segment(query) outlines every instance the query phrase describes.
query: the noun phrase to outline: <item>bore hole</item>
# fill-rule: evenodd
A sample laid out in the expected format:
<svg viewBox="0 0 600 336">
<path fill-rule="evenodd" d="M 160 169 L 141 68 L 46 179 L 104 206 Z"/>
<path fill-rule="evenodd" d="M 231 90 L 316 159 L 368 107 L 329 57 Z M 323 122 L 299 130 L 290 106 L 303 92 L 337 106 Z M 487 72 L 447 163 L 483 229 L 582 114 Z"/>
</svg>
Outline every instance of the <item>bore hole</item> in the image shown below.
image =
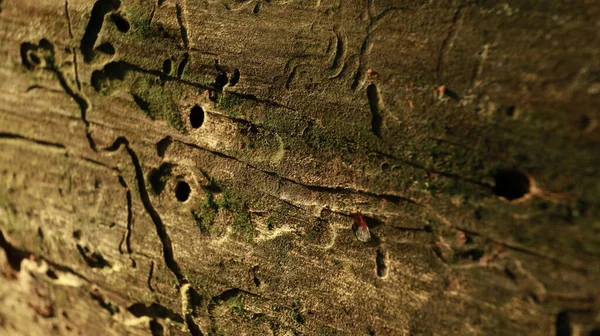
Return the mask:
<svg viewBox="0 0 600 336">
<path fill-rule="evenodd" d="M 561 312 L 557 315 L 556 322 L 556 336 L 571 336 L 572 334 L 571 324 L 569 314 L 566 312 Z"/>
<path fill-rule="evenodd" d="M 524 174 L 515 170 L 501 170 L 494 175 L 495 185 L 493 189 L 494 194 L 505 198 L 511 201 L 521 198 L 530 192 L 530 182 L 528 177 Z"/>
<path fill-rule="evenodd" d="M 591 120 L 589 116 L 584 115 L 584 116 L 581 117 L 580 120 L 581 129 L 586 130 L 590 127 L 592 121 Z"/>
<path fill-rule="evenodd" d="M 127 19 L 116 13 L 112 13 L 110 17 L 111 20 L 116 26 L 119 31 L 125 33 L 129 31 L 130 27 L 130 25 Z"/>
<path fill-rule="evenodd" d="M 162 69 L 163 67 L 163 72 L 168 75 L 171 73 L 172 69 L 172 63 L 171 59 L 166 59 L 163 63 Z"/>
<path fill-rule="evenodd" d="M 175 190 L 176 197 L 178 201 L 183 202 L 187 201 L 189 197 L 191 190 L 189 184 L 183 181 L 181 181 L 177 183 Z"/>
<path fill-rule="evenodd" d="M 506 108 L 505 112 L 507 116 L 511 118 L 514 117 L 515 113 L 515 106 L 510 106 Z"/>
<path fill-rule="evenodd" d="M 203 110 L 200 106 L 196 105 L 191 109 L 190 114 L 190 123 L 193 128 L 197 128 L 201 127 L 204 121 L 204 112 Z"/>
</svg>

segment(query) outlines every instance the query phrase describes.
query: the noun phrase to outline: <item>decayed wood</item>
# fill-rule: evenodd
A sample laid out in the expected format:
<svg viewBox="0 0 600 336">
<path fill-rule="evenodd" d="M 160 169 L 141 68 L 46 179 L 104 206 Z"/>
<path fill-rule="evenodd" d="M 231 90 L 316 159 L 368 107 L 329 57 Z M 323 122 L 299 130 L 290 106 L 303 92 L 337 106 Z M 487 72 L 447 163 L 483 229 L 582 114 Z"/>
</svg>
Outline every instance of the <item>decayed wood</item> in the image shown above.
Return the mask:
<svg viewBox="0 0 600 336">
<path fill-rule="evenodd" d="M 12 335 L 72 334 L 207 335 L 595 335 L 599 332 L 600 183 L 599 172 L 600 4 L 583 0 L 568 4 L 556 1 L 430 1 L 96 0 L 0 0 L 0 333 Z M 357 239 L 352 217 L 362 213 L 372 237 L 366 243 Z"/>
</svg>

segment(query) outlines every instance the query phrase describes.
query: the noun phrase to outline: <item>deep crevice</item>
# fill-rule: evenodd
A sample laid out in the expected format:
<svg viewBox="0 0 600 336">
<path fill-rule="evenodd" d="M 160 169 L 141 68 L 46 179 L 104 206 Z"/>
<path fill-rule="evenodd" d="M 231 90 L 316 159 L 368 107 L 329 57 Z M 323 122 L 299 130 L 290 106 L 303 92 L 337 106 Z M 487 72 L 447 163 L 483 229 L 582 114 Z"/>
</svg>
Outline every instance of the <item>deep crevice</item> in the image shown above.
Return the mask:
<svg viewBox="0 0 600 336">
<path fill-rule="evenodd" d="M 154 269 L 154 261 L 151 261 L 150 266 L 149 272 L 147 280 L 147 284 L 150 291 L 153 292 L 154 292 L 154 288 L 153 288 L 151 283 L 153 275 Z"/>
<path fill-rule="evenodd" d="M 76 246 L 78 251 L 83 258 L 87 265 L 92 268 L 102 268 L 111 267 L 111 264 L 107 262 L 101 254 L 97 252 L 90 251 L 88 247 L 77 244 Z"/>
<path fill-rule="evenodd" d="M 105 16 L 109 13 L 119 8 L 121 4 L 120 0 L 97 0 L 92 9 L 89 21 L 86 28 L 80 44 L 80 49 L 84 57 L 84 61 L 88 63 L 92 61 L 94 57 L 94 46 L 97 40 L 103 24 Z"/>
<path fill-rule="evenodd" d="M 377 273 L 378 277 L 382 278 L 387 276 L 388 272 L 388 269 L 386 263 L 386 256 L 384 252 L 380 249 L 378 249 L 376 253 L 376 259 Z"/>
<path fill-rule="evenodd" d="M 122 176 L 119 176 L 119 182 L 126 192 L 127 212 L 127 229 L 123 239 L 119 246 L 119 250 L 121 253 L 123 241 L 126 245 L 127 254 L 128 253 L 132 262 L 132 267 L 134 268 L 136 267 L 136 263 L 132 256 L 133 251 L 131 247 L 131 237 L 133 229 L 133 221 L 132 202 L 132 198 L 131 191 L 128 186 L 125 180 Z"/>
<path fill-rule="evenodd" d="M 168 318 L 172 320 L 181 323 L 185 322 L 181 315 L 171 310 L 164 306 L 157 303 L 153 303 L 148 305 L 141 303 L 134 303 L 126 309 L 136 317 L 148 316 L 147 317 L 164 319 Z"/>
<path fill-rule="evenodd" d="M 571 336 L 572 334 L 572 330 L 570 317 L 568 312 L 564 311 L 558 314 L 555 321 L 555 328 L 556 336 Z"/>
<path fill-rule="evenodd" d="M 31 255 L 25 251 L 16 248 L 9 243 L 5 238 L 2 231 L 0 231 L 0 246 L 5 252 L 8 262 L 12 269 L 18 272 L 21 266 L 21 261 Z"/>
<path fill-rule="evenodd" d="M 111 21 L 112 21 L 120 32 L 127 33 L 130 29 L 131 28 L 130 24 L 126 18 L 117 13 L 112 13 L 110 16 Z"/>
<path fill-rule="evenodd" d="M 380 99 L 378 90 L 375 84 L 370 84 L 367 88 L 367 96 L 372 116 L 371 127 L 372 132 L 378 137 L 381 137 L 381 132 L 382 118 L 380 108 Z"/>
<path fill-rule="evenodd" d="M 175 260 L 171 241 L 168 235 L 164 224 L 160 216 L 151 203 L 144 179 L 144 173 L 137 155 L 130 146 L 128 140 L 124 137 L 118 137 L 111 146 L 105 149 L 107 151 L 114 152 L 123 146 L 130 157 L 135 169 L 135 173 L 139 195 L 145 209 L 151 218 L 162 245 L 163 249 L 163 256 L 167 266 L 177 279 L 180 286 L 188 282 L 184 276 L 178 264 Z"/>
</svg>

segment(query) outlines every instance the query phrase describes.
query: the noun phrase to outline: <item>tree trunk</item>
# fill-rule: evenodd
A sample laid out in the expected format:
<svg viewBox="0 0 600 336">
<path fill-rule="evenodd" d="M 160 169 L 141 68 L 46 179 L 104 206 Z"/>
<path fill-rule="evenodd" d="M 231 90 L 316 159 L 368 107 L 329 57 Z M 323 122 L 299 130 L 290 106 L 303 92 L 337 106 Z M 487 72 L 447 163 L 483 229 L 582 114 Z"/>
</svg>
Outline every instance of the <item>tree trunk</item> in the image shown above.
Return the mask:
<svg viewBox="0 0 600 336">
<path fill-rule="evenodd" d="M 598 335 L 600 331 L 600 126 L 600 5 L 595 1 L 443 1 L 137 0 L 0 0 L 0 334 L 15 335 L 518 335 Z"/>
</svg>

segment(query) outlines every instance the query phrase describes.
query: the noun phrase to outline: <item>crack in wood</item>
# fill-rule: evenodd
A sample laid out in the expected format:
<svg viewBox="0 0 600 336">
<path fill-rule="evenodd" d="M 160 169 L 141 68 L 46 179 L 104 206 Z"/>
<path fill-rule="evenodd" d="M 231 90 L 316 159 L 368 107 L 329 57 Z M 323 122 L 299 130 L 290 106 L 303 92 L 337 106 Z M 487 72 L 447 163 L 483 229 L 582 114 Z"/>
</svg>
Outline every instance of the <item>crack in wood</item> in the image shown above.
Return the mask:
<svg viewBox="0 0 600 336">
<path fill-rule="evenodd" d="M 149 272 L 147 279 L 147 285 L 150 291 L 153 292 L 154 292 L 154 288 L 152 286 L 152 280 L 154 269 L 154 261 L 151 261 L 150 265 Z"/>
<path fill-rule="evenodd" d="M 287 182 L 304 187 L 311 191 L 331 193 L 334 194 L 352 194 L 368 196 L 388 201 L 396 204 L 403 202 L 422 207 L 423 205 L 414 200 L 401 195 L 381 193 L 376 193 L 365 190 L 341 186 L 327 186 L 306 184 L 296 180 L 283 176 L 282 176 L 275 172 L 261 169 L 251 164 L 232 156 L 216 151 L 205 148 L 198 145 L 179 140 L 175 140 L 175 141 L 191 148 L 208 152 L 219 157 L 235 161 L 257 171 Z"/>
<path fill-rule="evenodd" d="M 447 219 L 443 218 L 440 214 L 429 208 L 430 211 L 435 214 L 438 218 L 442 219 L 445 224 L 454 229 L 462 231 L 471 235 L 478 236 L 486 239 L 493 243 L 498 244 L 508 249 L 512 250 L 528 255 L 547 260 L 561 267 L 575 271 L 585 276 L 587 276 L 589 272 L 584 268 L 564 262 L 559 259 L 527 248 L 502 241 L 496 239 L 481 233 L 474 231 L 465 229 L 454 225 L 450 223 Z"/>
<path fill-rule="evenodd" d="M 380 102 L 380 97 L 379 92 L 375 84 L 370 84 L 367 88 L 367 97 L 372 116 L 371 129 L 374 135 L 381 138 L 381 129 L 383 118 L 381 113 Z"/>
<path fill-rule="evenodd" d="M 333 30 L 336 37 L 336 47 L 333 61 L 330 68 L 333 72 L 329 79 L 336 78 L 341 75 L 345 65 L 346 49 L 346 41 L 345 37 L 340 29 L 339 25 L 335 25 Z"/>
<path fill-rule="evenodd" d="M 52 147 L 58 149 L 62 149 L 62 150 L 66 149 L 66 146 L 62 144 L 41 140 L 34 139 L 29 137 L 17 134 L 10 133 L 4 132 L 0 132 L 0 139 L 13 139 L 26 141 L 34 143 L 38 145 Z"/>
<path fill-rule="evenodd" d="M 131 191 L 128 186 L 124 178 L 119 174 L 118 178 L 120 185 L 124 188 L 126 192 L 127 212 L 127 228 L 122 240 L 119 245 L 119 250 L 122 254 L 122 246 L 124 242 L 126 245 L 126 250 L 132 263 L 132 267 L 134 268 L 136 267 L 136 263 L 132 256 L 133 252 L 131 245 L 131 237 L 133 230 L 133 221 L 132 202 L 132 198 Z"/>
</svg>

